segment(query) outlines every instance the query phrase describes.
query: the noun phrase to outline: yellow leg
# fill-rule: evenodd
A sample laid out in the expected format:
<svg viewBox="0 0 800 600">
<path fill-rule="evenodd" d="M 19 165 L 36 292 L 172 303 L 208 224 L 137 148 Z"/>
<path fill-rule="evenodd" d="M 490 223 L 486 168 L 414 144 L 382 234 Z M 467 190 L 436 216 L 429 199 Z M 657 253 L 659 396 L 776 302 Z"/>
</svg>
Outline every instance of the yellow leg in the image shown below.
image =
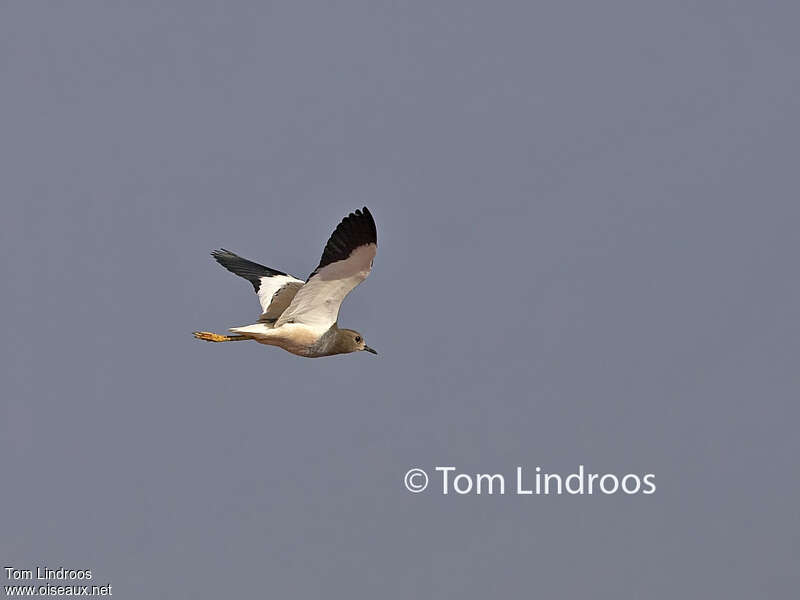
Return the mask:
<svg viewBox="0 0 800 600">
<path fill-rule="evenodd" d="M 239 335 L 225 335 L 202 331 L 200 332 L 193 332 L 193 336 L 198 339 L 210 342 L 218 342 L 237 341 L 251 339 L 247 337 Z"/>
</svg>

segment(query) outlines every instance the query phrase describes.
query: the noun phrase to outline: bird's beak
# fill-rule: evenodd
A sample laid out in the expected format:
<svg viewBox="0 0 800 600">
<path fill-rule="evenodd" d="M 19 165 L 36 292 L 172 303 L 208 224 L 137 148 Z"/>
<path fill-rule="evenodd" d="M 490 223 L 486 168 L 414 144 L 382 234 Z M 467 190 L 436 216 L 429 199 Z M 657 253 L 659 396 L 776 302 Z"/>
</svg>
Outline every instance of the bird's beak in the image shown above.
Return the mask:
<svg viewBox="0 0 800 600">
<path fill-rule="evenodd" d="M 365 345 L 363 349 L 363 350 L 371 353 L 376 355 L 378 354 L 377 351 L 370 347 Z"/>
</svg>

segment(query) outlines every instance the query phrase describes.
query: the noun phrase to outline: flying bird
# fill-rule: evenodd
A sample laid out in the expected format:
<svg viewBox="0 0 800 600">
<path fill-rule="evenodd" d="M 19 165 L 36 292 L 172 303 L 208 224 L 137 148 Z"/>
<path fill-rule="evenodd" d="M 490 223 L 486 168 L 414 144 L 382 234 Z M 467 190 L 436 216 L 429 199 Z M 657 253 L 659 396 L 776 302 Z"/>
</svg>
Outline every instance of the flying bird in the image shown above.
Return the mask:
<svg viewBox="0 0 800 600">
<path fill-rule="evenodd" d="M 217 262 L 229 271 L 247 280 L 252 284 L 259 299 L 262 311 L 257 323 L 228 329 L 235 335 L 225 335 L 202 331 L 192 333 L 196 338 L 211 342 L 254 340 L 262 344 L 277 346 L 299 356 L 311 358 L 362 351 L 378 354 L 375 350 L 367 346 L 362 335 L 357 331 L 338 327 L 338 312 L 345 297 L 369 275 L 377 249 L 377 232 L 374 220 L 368 209 L 364 207 L 351 213 L 340 222 L 331 235 L 325 247 L 319 264 L 305 282 L 285 273 L 251 261 L 225 249 L 214 250 L 211 254 Z"/>
</svg>

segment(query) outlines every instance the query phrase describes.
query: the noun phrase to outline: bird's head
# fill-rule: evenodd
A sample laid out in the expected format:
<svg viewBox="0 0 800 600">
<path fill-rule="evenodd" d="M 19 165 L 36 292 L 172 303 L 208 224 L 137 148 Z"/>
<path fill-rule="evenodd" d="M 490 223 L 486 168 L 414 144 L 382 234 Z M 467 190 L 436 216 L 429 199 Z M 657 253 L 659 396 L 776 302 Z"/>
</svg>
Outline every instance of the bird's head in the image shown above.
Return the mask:
<svg viewBox="0 0 800 600">
<path fill-rule="evenodd" d="M 356 331 L 348 329 L 338 329 L 336 339 L 335 347 L 338 353 L 350 353 L 360 351 L 366 351 L 377 355 L 377 352 L 372 348 L 367 346 L 362 335 Z"/>
</svg>

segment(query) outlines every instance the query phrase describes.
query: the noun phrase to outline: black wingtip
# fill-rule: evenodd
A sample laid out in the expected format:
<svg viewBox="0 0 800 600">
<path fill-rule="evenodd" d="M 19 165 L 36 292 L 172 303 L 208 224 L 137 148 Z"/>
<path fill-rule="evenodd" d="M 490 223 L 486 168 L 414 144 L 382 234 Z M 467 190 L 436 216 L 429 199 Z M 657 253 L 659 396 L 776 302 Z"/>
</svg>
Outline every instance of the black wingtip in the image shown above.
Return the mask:
<svg viewBox="0 0 800 600">
<path fill-rule="evenodd" d="M 344 217 L 331 235 L 325 247 L 319 264 L 315 270 L 309 277 L 313 276 L 317 271 L 334 262 L 347 259 L 356 248 L 370 244 L 377 244 L 377 229 L 372 214 L 365 205 L 362 209 L 357 209 Z"/>
<path fill-rule="evenodd" d="M 252 284 L 256 293 L 259 290 L 261 277 L 270 277 L 278 275 L 286 275 L 286 273 L 267 267 L 244 258 L 224 248 L 220 248 L 211 252 L 211 256 L 222 266 L 229 271 L 246 279 Z"/>
</svg>

